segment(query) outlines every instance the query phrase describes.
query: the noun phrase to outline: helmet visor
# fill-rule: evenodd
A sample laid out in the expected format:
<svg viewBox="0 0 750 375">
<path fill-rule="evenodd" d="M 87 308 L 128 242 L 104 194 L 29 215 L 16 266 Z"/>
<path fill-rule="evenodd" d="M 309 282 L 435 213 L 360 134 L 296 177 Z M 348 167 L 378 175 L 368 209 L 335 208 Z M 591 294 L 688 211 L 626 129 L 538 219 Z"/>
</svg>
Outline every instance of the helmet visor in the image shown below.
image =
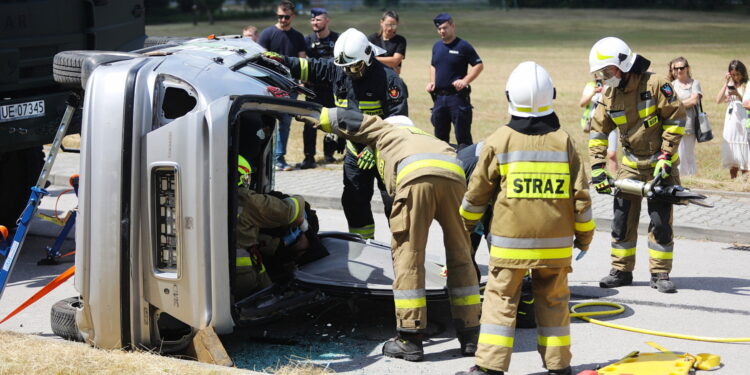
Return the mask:
<svg viewBox="0 0 750 375">
<path fill-rule="evenodd" d="M 611 65 L 605 67 L 595 71 L 592 73 L 596 80 L 607 80 L 611 78 L 616 75 L 617 71 L 617 68 Z"/>
</svg>

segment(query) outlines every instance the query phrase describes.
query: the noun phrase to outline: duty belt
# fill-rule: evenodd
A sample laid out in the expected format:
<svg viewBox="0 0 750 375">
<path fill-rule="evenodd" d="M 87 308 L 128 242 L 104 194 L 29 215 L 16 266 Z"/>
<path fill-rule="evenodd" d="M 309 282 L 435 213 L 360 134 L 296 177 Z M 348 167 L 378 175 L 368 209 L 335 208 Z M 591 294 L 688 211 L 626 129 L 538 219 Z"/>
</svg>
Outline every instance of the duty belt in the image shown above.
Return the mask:
<svg viewBox="0 0 750 375">
<path fill-rule="evenodd" d="M 438 89 L 434 90 L 434 94 L 438 96 L 442 96 L 451 95 L 457 94 L 459 92 L 454 88 L 450 88 L 452 89 Z"/>
</svg>

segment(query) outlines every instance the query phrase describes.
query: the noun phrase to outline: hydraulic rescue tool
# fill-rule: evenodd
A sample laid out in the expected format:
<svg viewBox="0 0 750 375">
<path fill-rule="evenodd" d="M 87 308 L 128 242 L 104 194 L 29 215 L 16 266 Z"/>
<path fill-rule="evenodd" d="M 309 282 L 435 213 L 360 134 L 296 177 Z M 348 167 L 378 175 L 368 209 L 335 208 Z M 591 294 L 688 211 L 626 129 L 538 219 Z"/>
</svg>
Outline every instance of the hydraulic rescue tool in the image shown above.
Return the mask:
<svg viewBox="0 0 750 375">
<path fill-rule="evenodd" d="M 651 182 L 645 182 L 629 179 L 614 180 L 612 184 L 615 188 L 611 194 L 615 196 L 621 193 L 625 193 L 674 204 L 681 205 L 695 204 L 704 207 L 713 207 L 713 205 L 704 201 L 708 196 L 692 192 L 687 188 L 680 185 L 662 185 L 663 180 L 659 174 Z"/>
<path fill-rule="evenodd" d="M 80 95 L 73 93 L 68 97 L 66 110 L 59 126 L 54 140 L 39 177 L 35 186 L 31 187 L 31 193 L 27 205 L 17 223 L 18 226 L 9 248 L 0 247 L 0 254 L 6 257 L 0 270 L 0 300 L 7 283 L 21 247 L 26 237 L 31 221 L 37 210 L 42 198 L 49 194 L 45 189 L 46 182 L 59 150 L 63 139 L 65 136 L 74 114 L 80 103 Z"/>
</svg>

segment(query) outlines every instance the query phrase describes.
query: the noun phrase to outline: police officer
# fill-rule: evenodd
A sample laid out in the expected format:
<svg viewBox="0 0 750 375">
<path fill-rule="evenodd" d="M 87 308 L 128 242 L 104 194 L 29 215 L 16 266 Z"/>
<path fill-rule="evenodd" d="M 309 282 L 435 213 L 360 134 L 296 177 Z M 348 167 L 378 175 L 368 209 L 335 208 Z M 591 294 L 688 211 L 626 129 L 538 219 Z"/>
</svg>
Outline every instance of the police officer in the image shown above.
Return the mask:
<svg viewBox="0 0 750 375">
<path fill-rule="evenodd" d="M 531 269 L 538 338 L 538 349 L 550 374 L 571 374 L 568 301 L 570 295 L 567 282 L 573 246 L 587 250 L 593 236 L 594 225 L 591 212 L 591 203 L 583 164 L 569 135 L 560 128 L 560 123 L 551 106 L 555 92 L 550 78 L 545 69 L 533 62 L 520 63 L 509 76 L 506 89 L 511 117 L 509 124 L 498 129 L 485 142 L 459 210 L 467 229 L 472 230 L 489 203 L 494 200 L 490 242 L 490 269 L 489 280 L 485 290 L 475 368 L 458 374 L 503 374 L 509 366 L 522 281 L 527 270 Z"/>
<path fill-rule="evenodd" d="M 592 119 L 589 146 L 592 169 L 592 182 L 599 193 L 610 194 L 612 178 L 605 166 L 609 132 L 619 130 L 624 155 L 617 172 L 617 179 L 627 178 L 642 181 L 648 181 L 659 175 L 666 184 L 680 184 L 676 163 L 678 159 L 677 150 L 685 128 L 685 110 L 676 96 L 670 83 L 655 74 L 647 72 L 650 61 L 634 53 L 624 41 L 614 37 L 608 37 L 598 41 L 591 49 L 589 57 L 590 71 L 607 86 L 601 103 L 596 109 Z M 600 288 L 611 288 L 632 284 L 632 272 L 634 268 L 638 226 L 642 197 L 623 194 L 615 197 L 611 249 L 612 268 L 609 275 L 600 280 Z M 677 291 L 669 276 L 672 266 L 673 253 L 672 204 L 664 202 L 648 200 L 648 211 L 650 219 L 648 247 L 650 259 L 651 286 L 661 292 L 671 293 Z"/>
<path fill-rule="evenodd" d="M 313 58 L 329 58 L 333 57 L 333 53 L 334 45 L 340 34 L 329 29 L 330 18 L 325 8 L 312 8 L 310 22 L 313 32 L 308 35 L 305 39 L 306 51 L 307 56 Z M 314 128 L 306 127 L 303 130 L 304 160 L 297 167 L 301 169 L 316 168 L 315 160 L 317 132 Z M 325 107 L 334 107 L 332 88 L 330 82 L 321 82 L 319 83 L 308 83 L 307 85 L 316 94 L 315 98 L 309 98 L 306 100 L 318 103 Z M 333 151 L 332 147 L 324 147 L 325 160 L 327 163 L 334 162 Z M 324 142 L 331 142 L 327 138 Z"/>
<path fill-rule="evenodd" d="M 435 137 L 449 143 L 451 123 L 453 123 L 457 145 L 469 145 L 473 143 L 471 134 L 472 112 L 470 101 L 470 89 L 469 84 L 476 79 L 483 69 L 483 63 L 473 47 L 466 41 L 456 36 L 455 31 L 455 25 L 450 15 L 442 12 L 433 19 L 441 40 L 435 43 L 432 50 L 432 57 L 430 69 L 430 81 L 427 85 L 426 89 L 432 96 L 434 103 L 431 120 L 434 127 Z M 472 66 L 467 72 L 467 65 Z"/>
<path fill-rule="evenodd" d="M 354 109 L 366 114 L 387 117 L 397 115 L 408 115 L 407 99 L 408 93 L 405 85 L 398 74 L 375 59 L 376 51 L 381 49 L 371 44 L 363 33 L 355 29 L 351 28 L 341 34 L 334 47 L 334 59 L 314 59 L 287 57 L 266 53 L 268 57 L 277 59 L 291 68 L 291 74 L 302 81 L 314 83 L 331 82 L 334 94 L 334 103 L 336 107 Z M 391 199 L 374 169 L 375 158 L 371 149 L 362 144 L 347 142 L 347 150 L 344 161 L 344 190 L 342 196 L 342 203 L 349 227 L 350 232 L 359 234 L 364 238 L 374 238 L 375 227 L 370 202 L 373 192 L 373 179 L 378 182 L 387 217 L 390 213 Z"/>
<path fill-rule="evenodd" d="M 471 259 L 469 239 L 456 209 L 466 188 L 464 172 L 453 148 L 448 144 L 417 128 L 404 116 L 395 116 L 382 120 L 376 116 L 365 115 L 357 111 L 323 108 L 318 119 L 305 119 L 324 131 L 338 133 L 349 140 L 365 144 L 377 153 L 377 169 L 394 201 L 389 221 L 392 234 L 392 246 L 395 277 L 393 287 L 398 336 L 386 342 L 383 348 L 383 355 L 417 362 L 424 358 L 422 333 L 428 326 L 425 287 L 425 251 L 430 225 L 435 218 L 443 229 L 448 271 L 447 282 L 452 314 L 463 355 L 473 355 L 476 349 L 480 309 L 480 298 L 477 278 Z"/>
</svg>

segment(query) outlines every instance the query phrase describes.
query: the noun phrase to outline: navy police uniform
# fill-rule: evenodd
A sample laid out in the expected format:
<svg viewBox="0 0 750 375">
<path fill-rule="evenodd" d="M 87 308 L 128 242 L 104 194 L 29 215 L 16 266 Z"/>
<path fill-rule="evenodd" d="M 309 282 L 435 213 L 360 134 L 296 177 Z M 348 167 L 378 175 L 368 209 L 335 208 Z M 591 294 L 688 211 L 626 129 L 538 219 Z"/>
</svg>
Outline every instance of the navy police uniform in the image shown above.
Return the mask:
<svg viewBox="0 0 750 375">
<path fill-rule="evenodd" d="M 333 63 L 333 59 L 314 59 L 285 57 L 285 64 L 290 68 L 292 76 L 304 82 L 316 83 L 331 82 L 334 96 L 334 106 L 357 110 L 366 114 L 379 116 L 383 118 L 398 115 L 408 116 L 407 89 L 404 83 L 395 71 L 374 59 L 362 78 L 354 80 Z M 357 166 L 358 154 L 364 149 L 365 145 L 347 142 L 347 149 L 344 161 L 344 190 L 342 196 L 342 203 L 350 232 L 359 234 L 366 238 L 374 238 L 374 222 L 370 202 L 373 192 L 373 178 L 377 181 L 383 201 L 386 216 L 390 217 L 392 200 L 375 168 L 361 169 Z"/>
<path fill-rule="evenodd" d="M 435 136 L 445 142 L 449 142 L 451 122 L 455 128 L 456 142 L 460 145 L 469 145 L 473 143 L 471 134 L 472 108 L 470 101 L 470 86 L 458 92 L 452 84 L 455 80 L 464 78 L 467 73 L 467 65 L 473 66 L 482 62 L 474 48 L 466 41 L 456 37 L 451 43 L 446 44 L 441 41 L 436 42 L 433 47 L 431 64 L 435 69 L 435 87 L 432 93 L 434 104 L 432 111 L 431 121 L 435 129 Z"/>
<path fill-rule="evenodd" d="M 322 39 L 318 37 L 316 33 L 312 33 L 305 37 L 306 53 L 308 57 L 315 58 L 329 58 L 333 57 L 333 51 L 335 43 L 339 36 L 338 32 L 330 31 L 329 35 Z M 307 98 L 308 101 L 314 102 L 320 104 L 325 107 L 334 107 L 334 102 L 331 82 L 321 82 L 319 83 L 308 83 L 306 86 L 312 90 L 316 96 L 315 98 Z M 315 157 L 316 149 L 317 132 L 315 128 L 309 126 L 305 126 L 303 131 L 304 157 Z"/>
</svg>

